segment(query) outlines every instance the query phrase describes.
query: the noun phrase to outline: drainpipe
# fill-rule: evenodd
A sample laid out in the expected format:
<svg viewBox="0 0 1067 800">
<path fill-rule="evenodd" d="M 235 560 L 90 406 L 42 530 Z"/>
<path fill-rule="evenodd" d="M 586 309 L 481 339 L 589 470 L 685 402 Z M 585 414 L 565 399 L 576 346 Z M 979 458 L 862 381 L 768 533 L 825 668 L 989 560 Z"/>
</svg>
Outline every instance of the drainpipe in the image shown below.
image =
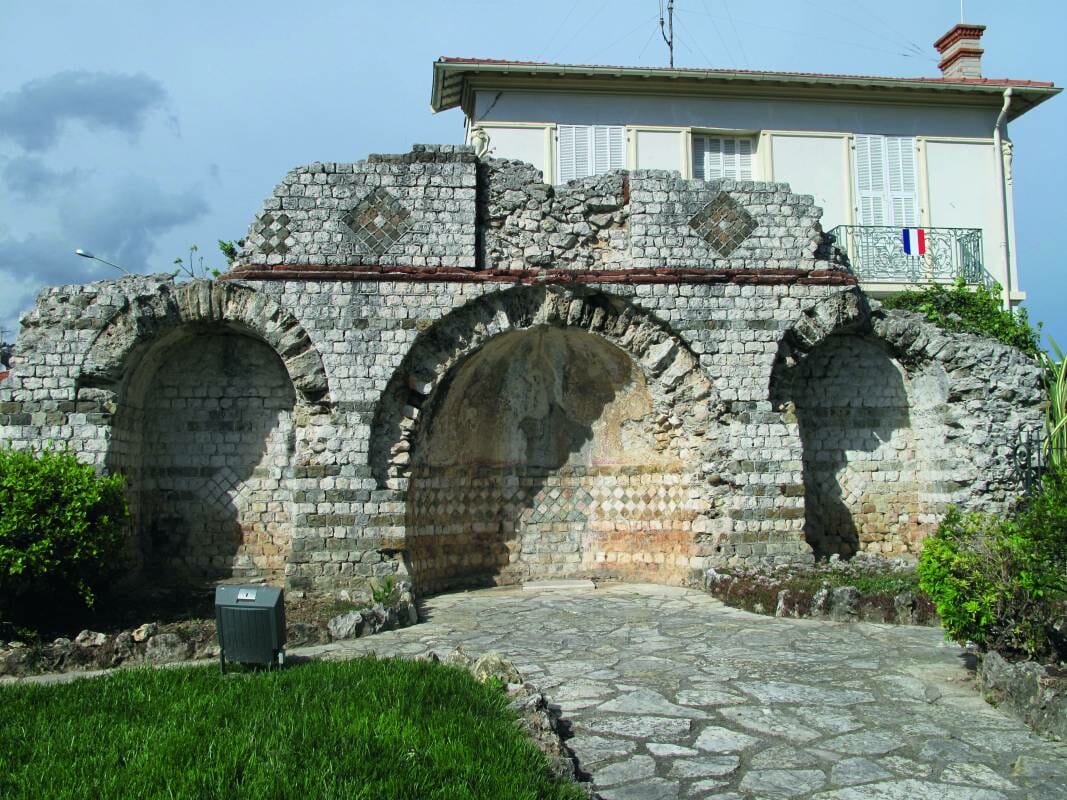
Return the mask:
<svg viewBox="0 0 1067 800">
<path fill-rule="evenodd" d="M 1001 241 L 1000 245 L 1004 270 L 1004 307 L 1010 311 L 1012 289 L 1010 251 L 1008 239 L 1009 224 L 1009 213 L 1003 157 L 1001 130 L 1011 104 L 1012 92 L 1012 87 L 1007 87 L 1004 91 L 1004 102 L 996 121 L 993 133 L 994 145 L 994 161 L 1000 204 Z"/>
</svg>

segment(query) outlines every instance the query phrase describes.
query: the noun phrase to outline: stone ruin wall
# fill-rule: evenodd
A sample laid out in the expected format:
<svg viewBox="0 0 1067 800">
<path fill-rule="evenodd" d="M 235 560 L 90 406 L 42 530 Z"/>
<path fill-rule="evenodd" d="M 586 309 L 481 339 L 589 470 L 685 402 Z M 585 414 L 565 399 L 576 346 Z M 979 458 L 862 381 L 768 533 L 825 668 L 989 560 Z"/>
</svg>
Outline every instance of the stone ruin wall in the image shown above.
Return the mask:
<svg viewBox="0 0 1067 800">
<path fill-rule="evenodd" d="M 687 181 L 665 172 L 614 173 L 550 188 L 528 164 L 479 160 L 466 148 L 425 146 L 403 156 L 376 156 L 356 164 L 315 164 L 290 172 L 257 214 L 237 266 L 220 281 L 177 284 L 162 275 L 47 289 L 24 319 L 15 373 L 0 386 L 0 436 L 20 448 L 65 441 L 87 461 L 128 475 L 135 520 L 130 549 L 146 573 L 277 578 L 294 588 L 363 587 L 369 577 L 408 570 L 421 590 L 576 575 L 682 583 L 712 564 L 803 561 L 835 552 L 914 553 L 949 503 L 994 510 L 1014 496 L 1009 454 L 1018 430 L 1039 425 L 1040 373 L 1021 353 L 979 337 L 947 335 L 913 315 L 872 307 L 843 266 L 832 261 L 812 201 L 779 184 Z"/>
</svg>

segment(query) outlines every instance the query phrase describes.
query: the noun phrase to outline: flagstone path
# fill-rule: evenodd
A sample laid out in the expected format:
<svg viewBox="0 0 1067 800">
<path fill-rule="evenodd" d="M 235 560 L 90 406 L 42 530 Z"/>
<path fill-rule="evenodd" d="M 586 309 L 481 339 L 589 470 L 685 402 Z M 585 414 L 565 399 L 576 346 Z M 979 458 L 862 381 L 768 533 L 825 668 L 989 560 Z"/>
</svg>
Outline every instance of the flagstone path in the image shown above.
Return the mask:
<svg viewBox="0 0 1067 800">
<path fill-rule="evenodd" d="M 651 585 L 616 585 L 591 591 L 530 593 L 510 588 L 438 596 L 425 603 L 428 621 L 415 627 L 294 652 L 333 659 L 365 654 L 416 656 L 432 650 L 443 656 L 459 644 L 474 656 L 495 650 L 511 660 L 559 706 L 574 735 L 568 742 L 605 800 L 808 798 L 815 800 L 990 800 L 1067 798 L 1067 745 L 1045 741 L 1016 720 L 986 704 L 973 686 L 960 648 L 944 642 L 939 629 L 769 618 L 731 609 L 701 592 Z"/>
</svg>

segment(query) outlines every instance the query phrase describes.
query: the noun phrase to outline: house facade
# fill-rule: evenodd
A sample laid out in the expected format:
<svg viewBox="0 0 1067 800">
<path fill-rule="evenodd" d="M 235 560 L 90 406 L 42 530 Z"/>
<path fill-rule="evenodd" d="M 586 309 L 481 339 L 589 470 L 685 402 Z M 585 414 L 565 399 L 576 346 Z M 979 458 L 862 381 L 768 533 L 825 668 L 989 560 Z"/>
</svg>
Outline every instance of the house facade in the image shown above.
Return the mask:
<svg viewBox="0 0 1067 800">
<path fill-rule="evenodd" d="M 833 234 L 867 292 L 877 297 L 917 283 L 963 279 L 969 283 L 998 283 L 1008 304 L 1022 301 L 1015 246 L 1009 123 L 1061 90 L 1049 83 L 981 77 L 981 26 L 957 25 L 935 44 L 942 56 L 940 77 L 903 79 L 855 76 L 562 65 L 447 58 L 435 62 L 432 109 L 462 108 L 467 142 L 485 146 L 490 156 L 526 161 L 541 170 L 547 183 L 558 184 L 614 169 L 669 170 L 689 179 L 785 182 L 796 192 L 811 195 L 822 210 L 822 229 Z"/>
</svg>

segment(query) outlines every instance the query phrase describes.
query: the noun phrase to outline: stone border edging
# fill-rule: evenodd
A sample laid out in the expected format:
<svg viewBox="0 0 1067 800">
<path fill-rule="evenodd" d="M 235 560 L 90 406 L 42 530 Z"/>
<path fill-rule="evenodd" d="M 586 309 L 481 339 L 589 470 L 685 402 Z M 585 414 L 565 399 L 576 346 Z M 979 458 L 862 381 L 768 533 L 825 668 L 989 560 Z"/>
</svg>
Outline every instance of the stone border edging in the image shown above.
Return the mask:
<svg viewBox="0 0 1067 800">
<path fill-rule="evenodd" d="M 519 715 L 519 723 L 546 758 L 551 773 L 560 779 L 575 784 L 586 793 L 591 800 L 601 800 L 600 795 L 594 791 L 592 781 L 582 776 L 577 756 L 564 742 L 560 728 L 561 715 L 558 707 L 551 705 L 537 686 L 525 680 L 513 663 L 492 651 L 477 658 L 467 653 L 462 646 L 458 646 L 442 660 L 433 650 L 414 659 L 455 666 L 468 671 L 477 680 L 482 683 L 495 678 L 505 685 L 507 695 L 511 700 L 508 707 Z"/>
<path fill-rule="evenodd" d="M 1015 663 L 1007 661 L 998 652 L 988 652 L 980 655 L 976 676 L 978 684 L 988 701 L 1026 723 L 1036 732 L 1067 741 L 1067 667 L 1050 667 L 1031 661 Z"/>
<path fill-rule="evenodd" d="M 758 573 L 735 575 L 710 569 L 705 573 L 704 590 L 727 605 L 767 616 L 801 618 L 825 618 L 841 622 L 853 622 L 860 621 L 906 625 L 937 626 L 940 622 L 930 600 L 921 594 L 906 592 L 893 596 L 887 594 L 863 595 L 853 586 L 845 585 L 833 586 L 827 581 L 817 592 L 796 591 L 780 586 L 790 575 L 786 574 L 782 579 Z M 751 599 L 753 594 L 762 595 L 767 599 L 766 604 L 759 599 L 746 603 L 742 599 Z"/>
<path fill-rule="evenodd" d="M 46 645 L 34 646 L 16 642 L 14 647 L 0 644 L 0 677 L 19 678 L 75 672 L 97 674 L 124 666 L 178 664 L 218 658 L 219 650 L 213 621 L 199 620 L 200 628 L 211 628 L 211 634 L 205 637 L 203 630 L 184 636 L 174 631 L 161 631 L 158 623 L 152 622 L 112 635 L 86 630 L 73 639 L 61 637 Z M 328 637 L 327 642 L 353 639 L 416 624 L 419 620 L 418 611 L 408 584 L 401 582 L 396 585 L 393 596 L 384 602 L 342 613 L 321 624 L 294 623 L 288 627 L 290 635 L 286 650 L 319 643 L 317 639 Z"/>
</svg>

